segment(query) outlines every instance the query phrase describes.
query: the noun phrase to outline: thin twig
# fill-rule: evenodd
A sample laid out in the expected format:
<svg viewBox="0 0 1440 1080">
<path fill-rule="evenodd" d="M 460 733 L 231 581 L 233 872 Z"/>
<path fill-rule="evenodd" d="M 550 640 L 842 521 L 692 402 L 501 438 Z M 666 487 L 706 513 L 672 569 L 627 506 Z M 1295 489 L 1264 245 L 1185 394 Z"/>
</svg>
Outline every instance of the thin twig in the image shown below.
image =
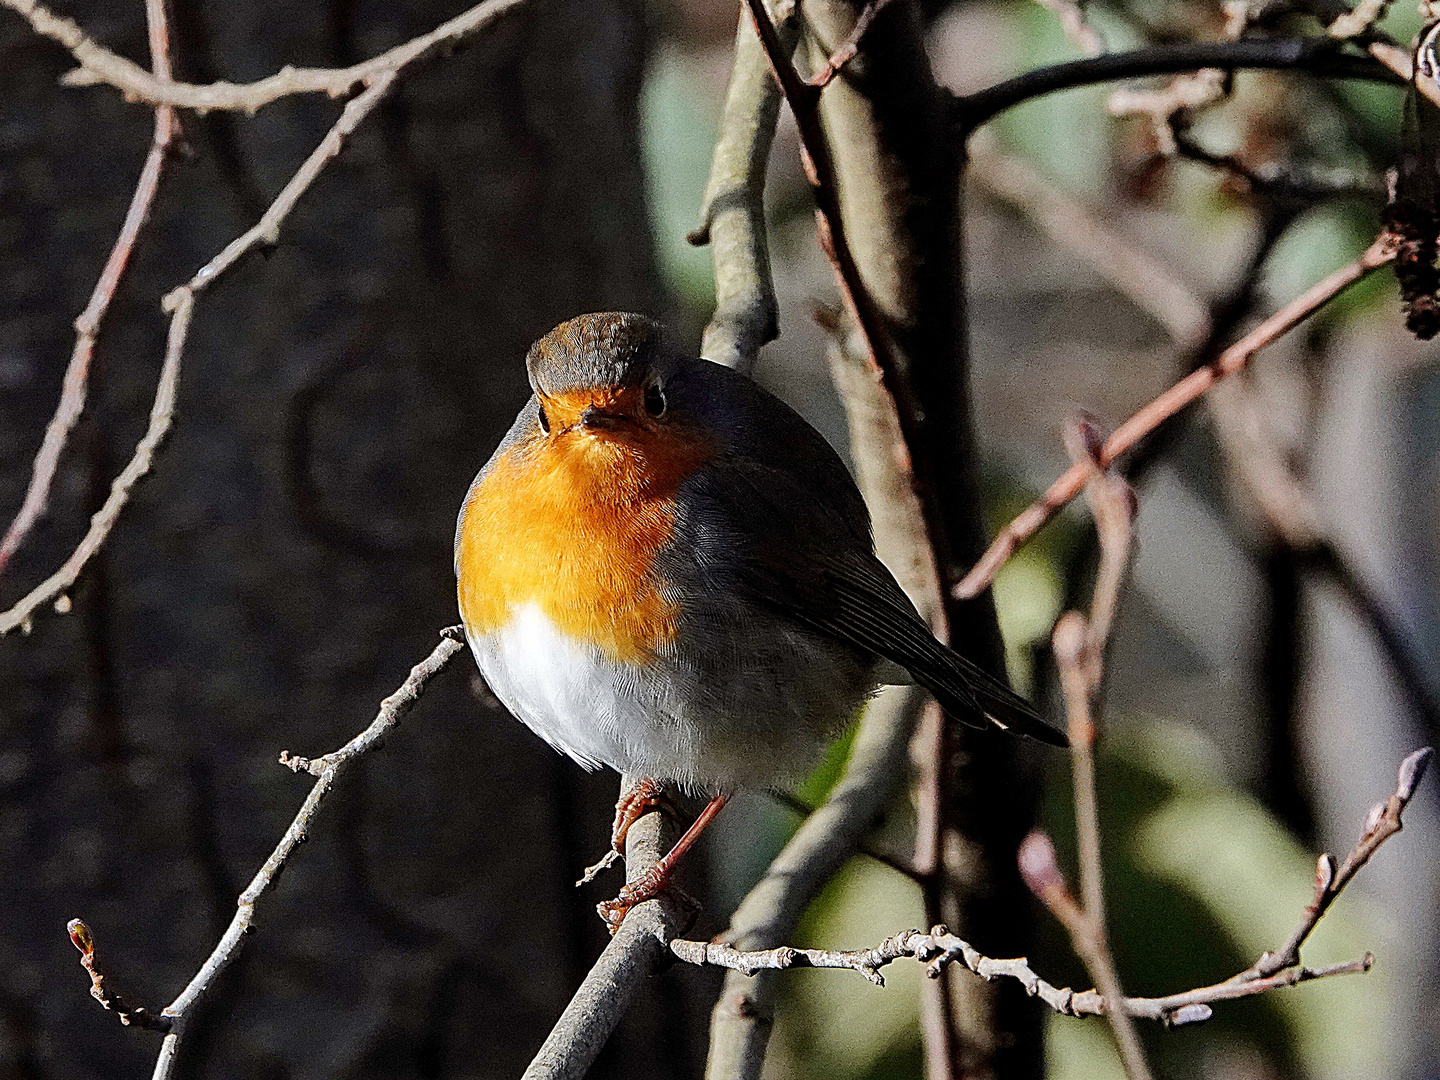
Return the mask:
<svg viewBox="0 0 1440 1080">
<path fill-rule="evenodd" d="M 1398 771 L 1396 790 L 1384 801 L 1372 807 L 1363 826 L 1360 838 L 1337 869 L 1332 855 L 1322 855 L 1317 864 L 1315 894 L 1300 923 L 1284 946 L 1272 953 L 1266 953 L 1250 969 L 1235 978 L 1245 981 L 1266 978 L 1300 963 L 1300 949 L 1322 917 L 1349 882 L 1385 841 L 1403 829 L 1403 812 L 1411 800 L 1433 756 L 1433 748 L 1425 747 L 1410 754 L 1402 763 Z"/>
<path fill-rule="evenodd" d="M 1028 992 L 1059 1014 L 1078 1017 L 1108 1015 L 1106 999 L 1096 990 L 1077 991 L 1054 986 L 1037 975 L 1024 959 L 995 959 L 985 956 L 940 925 L 927 934 L 907 929 L 869 949 L 849 950 L 800 949 L 786 946 L 765 950 L 741 951 L 721 942 L 679 939 L 669 942 L 670 952 L 684 963 L 721 967 L 748 976 L 767 971 L 797 968 L 849 969 L 860 972 L 874 985 L 884 985 L 880 969 L 897 960 L 910 957 L 926 965 L 926 975 L 937 979 L 948 965 L 958 962 L 987 981 L 1002 977 L 1018 980 Z M 1374 961 L 1369 953 L 1362 959 L 1315 969 L 1292 967 L 1270 978 L 1240 983 L 1229 981 L 1159 998 L 1122 998 L 1123 1011 L 1127 1016 L 1176 1026 L 1210 1019 L 1212 1002 L 1233 1000 L 1329 976 L 1368 972 Z"/>
<path fill-rule="evenodd" d="M 148 1030 L 169 1032 L 174 1024 L 171 1018 L 153 1013 L 143 1007 L 130 1005 L 120 994 L 107 987 L 105 976 L 99 971 L 94 934 L 84 920 L 74 919 L 67 924 L 67 931 L 73 944 L 81 954 L 81 964 L 91 978 L 90 994 L 107 1010 L 115 1012 L 122 1025 L 139 1027 Z"/>
<path fill-rule="evenodd" d="M 166 354 L 150 415 L 149 425 L 130 462 L 113 483 L 108 498 L 92 518 L 86 535 L 63 566 L 0 616 L 0 637 L 18 628 L 28 630 L 35 611 L 48 602 L 61 599 L 108 537 L 137 482 L 147 474 L 172 425 L 180 367 L 196 299 L 250 252 L 278 241 L 280 226 L 304 193 L 345 144 L 351 134 L 394 85 L 397 74 L 390 70 L 377 76 L 368 88 L 347 104 L 334 125 L 252 228 L 229 244 L 185 283 L 164 296 L 162 306 L 170 315 Z"/>
<path fill-rule="evenodd" d="M 925 486 L 918 475 L 912 454 L 920 423 L 886 329 L 883 316 L 862 279 L 844 227 L 835 167 L 818 109 L 822 88 L 805 81 L 798 73 L 762 0 L 746 0 L 758 35 L 784 97 L 794 116 L 816 205 L 817 230 L 821 246 L 831 262 L 842 298 L 858 329 L 867 359 L 873 364 L 894 404 L 904 442 L 895 451 L 902 455 L 917 491 L 932 545 L 942 533 L 934 500 L 925 497 Z"/>
<path fill-rule="evenodd" d="M 889 6 L 892 0 L 868 0 L 845 39 L 830 55 L 822 66 L 808 81 L 813 87 L 820 88 L 826 87 L 856 55 L 860 45 L 875 18 Z"/>
<path fill-rule="evenodd" d="M 1414 794 L 1434 753 L 1428 746 L 1412 753 L 1399 766 L 1395 793 L 1371 809 L 1358 842 L 1337 870 L 1333 856 L 1323 854 L 1318 861 L 1314 896 L 1295 932 L 1280 950 L 1265 953 L 1254 965 L 1220 983 L 1159 999 L 1123 999 L 1126 1014 L 1178 1024 L 1208 1019 L 1211 1014 L 1209 1004 L 1331 975 L 1367 972 L 1373 964 L 1373 955 L 1368 952 L 1359 960 L 1313 970 L 1301 966 L 1300 947 L 1339 894 L 1382 844 L 1402 829 L 1403 812 Z M 1021 846 L 1019 855 L 1021 870 L 1027 884 L 1068 929 L 1085 917 L 1070 893 L 1048 836 L 1034 831 Z M 1050 989 L 1050 993 L 1040 992 L 1042 999 L 1062 1013 L 1063 993 Z M 1104 1011 L 1106 998 L 1101 999 L 1097 1011 Z"/>
<path fill-rule="evenodd" d="M 47 508 L 49 495 L 68 437 L 85 407 L 90 365 L 98 333 L 134 250 L 137 239 L 149 217 L 172 146 L 180 134 L 174 108 L 164 105 L 156 107 L 152 140 L 121 229 L 84 310 L 75 321 L 76 339 L 63 380 L 60 402 L 45 432 L 21 507 L 0 543 L 0 575 Z M 169 39 L 164 0 L 147 0 L 147 25 L 154 76 L 168 80 L 171 76 Z"/>
<path fill-rule="evenodd" d="M 1066 442 L 1073 461 L 1087 470 L 1086 493 L 1092 510 L 1101 552 L 1089 620 L 1074 610 L 1063 615 L 1054 628 L 1052 642 L 1065 703 L 1071 754 L 1078 858 L 1082 903 L 1075 903 L 1056 870 L 1051 886 L 1038 893 L 1069 931 L 1075 949 L 1107 1002 L 1125 999 L 1109 943 L 1105 906 L 1094 748 L 1098 734 L 1093 706 L 1103 679 L 1104 654 L 1133 550 L 1134 500 L 1128 484 L 1099 463 L 1103 435 L 1091 422 L 1080 420 L 1067 431 Z M 1129 1080 L 1149 1080 L 1151 1074 L 1131 1018 L 1122 1008 L 1107 1014 Z M 1053 863 L 1053 849 L 1043 834 L 1032 834 L 1022 845 L 1020 858 L 1033 880 L 1037 864 Z"/>
<path fill-rule="evenodd" d="M 1220 380 L 1244 368 L 1258 351 L 1275 341 L 1351 285 L 1394 259 L 1394 250 L 1387 235 L 1380 236 L 1355 261 L 1334 272 L 1273 313 L 1207 365 L 1187 375 L 1126 420 L 1100 447 L 1098 462 L 1105 468 L 1164 422 L 1203 395 Z M 1015 550 L 1083 490 L 1089 465 L 1074 465 L 1057 479 L 1038 500 L 1010 522 L 954 590 L 956 598 L 969 599 L 984 590 Z"/>
<path fill-rule="evenodd" d="M 375 721 L 342 748 L 313 762 L 281 752 L 280 761 L 297 771 L 309 771 L 317 779 L 282 838 L 238 898 L 236 912 L 214 949 L 181 993 L 156 1016 L 142 1022 L 139 1009 L 121 1015 L 122 1021 L 166 1032 L 153 1073 L 153 1080 L 167 1080 L 172 1076 L 186 1026 L 199 1001 L 237 956 L 254 922 L 258 903 L 275 881 L 295 850 L 306 839 L 321 805 L 346 767 L 354 758 L 378 745 L 380 737 L 408 713 L 433 679 L 465 648 L 462 627 L 456 626 L 442 631 L 442 639 L 425 660 L 414 666 L 399 688 L 381 702 Z M 87 926 L 75 919 L 69 926 L 70 936 L 82 953 L 82 962 L 92 974 L 92 993 L 108 1008 L 119 1008 L 111 994 L 109 1004 L 100 996 L 101 978 L 93 969 L 94 942 Z"/>
<path fill-rule="evenodd" d="M 344 68 L 283 68 L 278 73 L 252 83 L 238 84 L 223 81 L 205 85 L 176 82 L 149 72 L 91 39 L 71 20 L 54 14 L 35 0 L 0 0 L 0 4 L 25 17 L 37 33 L 55 41 L 70 51 L 80 67 L 63 78 L 69 86 L 108 84 L 123 92 L 127 100 L 206 111 L 235 110 L 250 113 L 281 98 L 302 93 L 323 93 L 333 98 L 345 97 L 359 87 L 372 85 L 381 75 L 393 74 L 444 49 L 454 48 L 529 0 L 485 0 L 426 33 L 359 64 Z"/>
</svg>

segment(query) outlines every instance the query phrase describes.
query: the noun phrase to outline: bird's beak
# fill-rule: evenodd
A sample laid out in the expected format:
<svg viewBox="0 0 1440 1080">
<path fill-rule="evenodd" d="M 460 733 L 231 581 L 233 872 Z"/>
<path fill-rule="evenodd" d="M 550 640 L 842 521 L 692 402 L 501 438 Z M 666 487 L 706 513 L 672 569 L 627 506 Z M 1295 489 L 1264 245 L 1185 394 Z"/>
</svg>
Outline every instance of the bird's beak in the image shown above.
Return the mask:
<svg viewBox="0 0 1440 1080">
<path fill-rule="evenodd" d="M 607 429 L 612 429 L 618 425 L 623 418 L 592 404 L 583 409 L 577 421 L 577 426 L 583 430 L 596 431 Z"/>
</svg>

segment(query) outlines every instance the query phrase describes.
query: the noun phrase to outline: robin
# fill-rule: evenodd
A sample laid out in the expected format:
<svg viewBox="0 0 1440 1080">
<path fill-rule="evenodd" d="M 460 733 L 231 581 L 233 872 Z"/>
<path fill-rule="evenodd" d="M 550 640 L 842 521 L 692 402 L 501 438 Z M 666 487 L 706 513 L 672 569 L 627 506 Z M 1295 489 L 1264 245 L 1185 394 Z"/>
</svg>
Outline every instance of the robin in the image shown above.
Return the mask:
<svg viewBox="0 0 1440 1080">
<path fill-rule="evenodd" d="M 665 783 L 711 796 L 706 808 L 663 860 L 599 909 L 613 931 L 631 906 L 659 894 L 680 858 L 738 787 L 784 787 L 804 777 L 880 683 L 919 682 L 958 720 L 978 726 L 993 724 L 1060 746 L 1066 740 L 1006 686 L 936 640 L 873 549 L 867 508 L 839 456 L 798 414 L 741 374 L 665 347 L 656 323 L 634 314 L 602 313 L 573 318 L 537 341 L 525 359 L 533 395 L 468 492 L 458 519 L 455 547 L 459 607 L 471 649 L 490 688 L 518 719 L 587 769 L 603 765 L 643 779 L 618 803 L 611 848 L 622 853 L 628 826 L 659 800 Z"/>
</svg>

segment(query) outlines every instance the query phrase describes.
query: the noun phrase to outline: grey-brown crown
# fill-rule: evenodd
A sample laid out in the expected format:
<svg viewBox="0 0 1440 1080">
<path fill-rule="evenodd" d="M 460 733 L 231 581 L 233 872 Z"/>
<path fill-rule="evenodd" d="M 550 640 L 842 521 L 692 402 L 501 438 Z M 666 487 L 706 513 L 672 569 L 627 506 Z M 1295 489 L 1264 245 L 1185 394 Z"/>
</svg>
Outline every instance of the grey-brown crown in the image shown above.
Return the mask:
<svg viewBox="0 0 1440 1080">
<path fill-rule="evenodd" d="M 578 390 L 633 385 L 644 375 L 650 358 L 660 344 L 661 332 L 659 324 L 641 315 L 621 312 L 606 312 L 582 315 L 561 324 L 536 342 L 527 353 L 526 365 L 531 387 L 548 397 Z"/>
</svg>

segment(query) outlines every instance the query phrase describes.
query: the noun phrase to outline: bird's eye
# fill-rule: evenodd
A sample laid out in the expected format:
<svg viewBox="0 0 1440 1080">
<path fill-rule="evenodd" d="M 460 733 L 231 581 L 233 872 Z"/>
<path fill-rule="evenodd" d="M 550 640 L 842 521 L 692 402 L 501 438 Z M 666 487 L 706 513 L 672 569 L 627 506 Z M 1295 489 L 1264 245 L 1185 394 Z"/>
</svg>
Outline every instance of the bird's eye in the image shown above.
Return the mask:
<svg viewBox="0 0 1440 1080">
<path fill-rule="evenodd" d="M 667 402 L 663 391 L 658 383 L 652 383 L 646 387 L 644 395 L 644 404 L 648 413 L 655 417 L 659 417 L 663 415 L 666 409 Z"/>
<path fill-rule="evenodd" d="M 548 435 L 551 430 L 550 422 L 542 404 L 538 408 L 538 418 L 539 424 L 543 432 Z"/>
</svg>

